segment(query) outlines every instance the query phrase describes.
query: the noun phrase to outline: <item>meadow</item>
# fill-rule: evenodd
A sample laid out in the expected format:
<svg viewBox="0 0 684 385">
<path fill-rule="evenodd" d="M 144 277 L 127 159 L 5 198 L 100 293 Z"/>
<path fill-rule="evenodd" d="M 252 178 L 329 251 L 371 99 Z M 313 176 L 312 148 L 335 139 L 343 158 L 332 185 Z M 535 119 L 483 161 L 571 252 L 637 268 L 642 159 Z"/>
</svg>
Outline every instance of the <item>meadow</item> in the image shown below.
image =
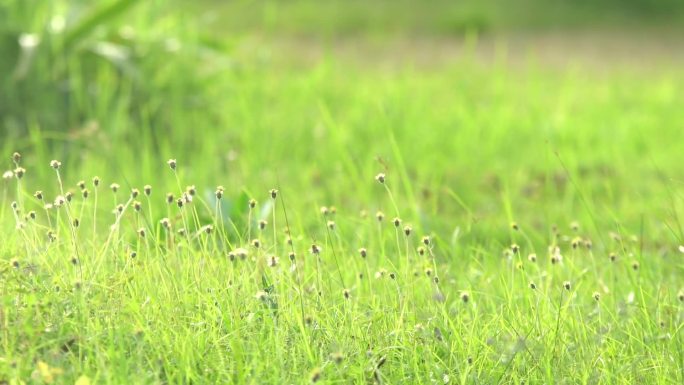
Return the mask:
<svg viewBox="0 0 684 385">
<path fill-rule="evenodd" d="M 0 53 L 2 89 L 0 96 L 0 369 L 0 384 L 606 384 L 680 384 L 684 382 L 684 112 L 684 81 L 678 40 L 650 3 L 613 12 L 607 30 L 590 29 L 589 40 L 614 43 L 620 49 L 581 51 L 569 31 L 543 42 L 517 30 L 529 25 L 551 35 L 549 24 L 596 25 L 594 7 L 573 9 L 577 13 L 547 10 L 547 19 L 532 20 L 521 10 L 507 14 L 499 1 L 444 5 L 445 13 L 399 1 L 394 18 L 386 16 L 384 2 L 296 2 L 289 8 L 278 2 L 201 3 L 170 8 L 167 2 L 31 2 L 31 12 L 20 0 L 0 0 Z M 638 13 L 651 15 L 647 37 L 623 31 L 620 26 Z M 674 1 L 666 13 L 679 21 L 679 8 Z"/>
</svg>

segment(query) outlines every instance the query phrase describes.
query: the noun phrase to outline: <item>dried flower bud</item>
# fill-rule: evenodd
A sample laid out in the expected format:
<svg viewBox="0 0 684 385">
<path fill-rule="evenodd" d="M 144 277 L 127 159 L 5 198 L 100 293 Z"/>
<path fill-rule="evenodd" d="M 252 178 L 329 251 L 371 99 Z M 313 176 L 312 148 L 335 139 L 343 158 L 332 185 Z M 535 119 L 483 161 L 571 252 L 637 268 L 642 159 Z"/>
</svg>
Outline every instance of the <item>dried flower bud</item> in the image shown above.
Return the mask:
<svg viewBox="0 0 684 385">
<path fill-rule="evenodd" d="M 20 167 L 16 167 L 14 171 L 13 171 L 15 176 L 19 179 L 21 179 L 24 175 L 26 171 L 24 168 Z"/>
<path fill-rule="evenodd" d="M 57 160 L 52 160 L 50 163 L 50 165 L 53 169 L 58 170 L 61 166 L 61 162 L 60 162 Z"/>
<path fill-rule="evenodd" d="M 412 227 L 408 225 L 406 225 L 403 230 L 404 230 L 404 234 L 407 236 L 410 236 L 412 232 Z"/>
<path fill-rule="evenodd" d="M 312 244 L 310 250 L 312 254 L 317 255 L 320 253 L 321 249 L 318 245 L 314 244 Z"/>
<path fill-rule="evenodd" d="M 376 181 L 382 184 L 386 183 L 385 182 L 386 177 L 384 173 L 380 173 L 376 175 L 375 178 Z"/>
<path fill-rule="evenodd" d="M 360 255 L 362 258 L 366 258 L 367 254 L 367 252 L 366 248 L 360 248 L 358 251 Z"/>
<path fill-rule="evenodd" d="M 256 207 L 257 201 L 253 199 L 250 199 L 248 203 L 250 209 L 252 209 Z"/>
<path fill-rule="evenodd" d="M 82 192 L 82 195 L 83 199 L 87 199 L 89 195 L 89 191 L 88 189 L 84 189 L 80 192 Z"/>
<path fill-rule="evenodd" d="M 98 176 L 94 176 L 96 177 L 93 177 L 92 182 L 94 187 L 98 187 L 100 183 L 100 180 Z"/>
<path fill-rule="evenodd" d="M 117 193 L 120 187 L 117 183 L 113 183 L 111 184 L 110 185 L 110 189 L 115 193 Z"/>
<path fill-rule="evenodd" d="M 86 188 L 86 186 L 85 181 L 82 180 L 77 183 L 77 188 L 78 186 L 80 190 L 82 190 Z"/>
<path fill-rule="evenodd" d="M 571 291 L 571 282 L 569 281 L 564 281 L 563 285 L 564 289 L 569 291 L 570 289 Z"/>
<path fill-rule="evenodd" d="M 396 216 L 393 220 L 393 222 L 394 226 L 398 228 L 401 224 L 401 219 L 397 217 Z"/>
<path fill-rule="evenodd" d="M 133 203 L 133 207 L 136 212 L 138 212 L 140 211 L 142 206 L 141 202 L 138 201 L 134 201 Z"/>
<path fill-rule="evenodd" d="M 43 200 L 43 192 L 39 190 L 34 193 L 34 197 L 39 200 Z"/>
<path fill-rule="evenodd" d="M 172 193 L 167 193 L 166 198 L 167 205 L 168 204 L 170 204 L 174 202 L 174 197 Z"/>
<path fill-rule="evenodd" d="M 14 152 L 12 156 L 12 159 L 15 164 L 18 164 L 20 162 L 21 158 L 21 154 L 18 152 Z"/>
<path fill-rule="evenodd" d="M 275 200 L 277 198 L 278 190 L 276 189 L 271 189 L 269 193 L 270 193 L 271 198 Z"/>
<path fill-rule="evenodd" d="M 376 219 L 380 222 L 382 222 L 384 218 L 384 213 L 380 212 L 382 211 L 377 211 L 376 214 Z"/>
<path fill-rule="evenodd" d="M 171 169 L 175 171 L 177 166 L 177 164 L 176 159 L 169 159 L 167 162 L 167 164 Z"/>
<path fill-rule="evenodd" d="M 465 303 L 469 302 L 470 298 L 469 293 L 467 292 L 462 292 L 460 296 L 461 300 Z"/>
<path fill-rule="evenodd" d="M 143 188 L 144 193 L 146 196 L 150 196 L 152 191 L 152 186 L 150 185 L 145 185 Z"/>
<path fill-rule="evenodd" d="M 143 238 L 145 237 L 146 233 L 144 228 L 139 228 L 137 232 L 140 237 Z"/>
</svg>

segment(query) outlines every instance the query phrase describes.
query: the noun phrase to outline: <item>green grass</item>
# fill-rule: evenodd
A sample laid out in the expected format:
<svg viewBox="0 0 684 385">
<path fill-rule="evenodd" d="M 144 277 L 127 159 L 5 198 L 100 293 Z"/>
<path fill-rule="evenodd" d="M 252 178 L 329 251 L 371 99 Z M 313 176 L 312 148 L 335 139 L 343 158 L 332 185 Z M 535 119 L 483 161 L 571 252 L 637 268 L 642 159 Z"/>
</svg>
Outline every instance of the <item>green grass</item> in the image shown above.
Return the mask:
<svg viewBox="0 0 684 385">
<path fill-rule="evenodd" d="M 542 59 L 517 66 L 501 57 L 486 66 L 469 55 L 432 67 L 399 61 L 386 65 L 349 59 L 331 50 L 320 59 L 290 62 L 298 53 L 266 44 L 251 53 L 226 55 L 221 44 L 187 28 L 180 53 L 129 60 L 128 64 L 146 76 L 135 78 L 111 63 L 73 54 L 54 60 L 70 68 L 85 62 L 91 70 L 42 74 L 52 61 L 46 57 L 37 62 L 35 84 L 70 79 L 69 95 L 80 103 L 67 105 L 58 119 L 49 107 L 56 96 L 3 115 L 0 171 L 24 168 L 26 172 L 0 181 L 0 383 L 156 384 L 245 383 L 439 383 L 678 384 L 684 382 L 684 253 L 684 162 L 683 71 L 665 62 L 651 70 L 625 68 L 604 72 L 588 66 L 546 68 Z M 170 17 L 168 26 L 149 23 L 130 47 L 142 49 L 158 46 L 158 37 L 182 23 Z M 135 12 L 142 29 L 155 7 Z M 60 207 L 43 208 L 71 191 L 74 197 Z M 94 32 L 80 43 L 85 47 L 106 38 Z M 193 202 L 175 203 L 193 185 Z M 89 195 L 84 199 L 78 182 L 83 180 Z M 14 150 L 23 155 L 16 165 L 11 159 Z M 62 162 L 58 171 L 49 165 L 54 158 Z M 384 185 L 374 179 L 380 172 L 387 176 Z M 215 197 L 218 184 L 224 189 L 220 200 Z M 176 171 L 166 164 L 176 158 Z M 121 21 L 110 21 L 114 32 Z"/>
</svg>

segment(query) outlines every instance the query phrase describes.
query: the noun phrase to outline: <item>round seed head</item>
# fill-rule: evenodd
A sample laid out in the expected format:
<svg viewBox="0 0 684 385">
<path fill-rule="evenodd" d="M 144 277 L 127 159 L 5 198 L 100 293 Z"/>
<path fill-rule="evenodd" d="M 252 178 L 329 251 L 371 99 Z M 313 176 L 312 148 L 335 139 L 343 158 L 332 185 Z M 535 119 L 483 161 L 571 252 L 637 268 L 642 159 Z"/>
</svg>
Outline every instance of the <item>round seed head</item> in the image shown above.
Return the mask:
<svg viewBox="0 0 684 385">
<path fill-rule="evenodd" d="M 175 198 L 174 197 L 172 193 L 167 193 L 166 197 L 166 201 L 168 205 L 169 204 L 173 203 Z"/>
<path fill-rule="evenodd" d="M 290 261 L 294 262 L 295 258 L 296 258 L 296 254 L 294 252 L 290 252 L 288 255 L 288 256 L 290 260 Z"/>
<path fill-rule="evenodd" d="M 329 210 L 327 206 L 321 206 L 320 209 L 320 211 L 323 216 L 327 216 L 329 214 Z"/>
<path fill-rule="evenodd" d="M 124 209 L 124 205 L 123 204 L 119 204 L 116 206 L 116 210 L 118 213 L 122 213 Z"/>
<path fill-rule="evenodd" d="M 84 189 L 81 191 L 83 199 L 87 199 L 89 195 L 89 191 L 88 189 Z"/>
<path fill-rule="evenodd" d="M 678 292 L 678 299 L 680 302 L 684 302 L 684 289 Z"/>
<path fill-rule="evenodd" d="M 146 233 L 144 228 L 139 228 L 137 232 L 140 237 L 143 238 L 145 237 Z"/>
<path fill-rule="evenodd" d="M 635 271 L 639 269 L 640 266 L 639 263 L 640 262 L 634 261 L 632 264 L 633 271 L 634 269 Z"/>
<path fill-rule="evenodd" d="M 569 281 L 564 281 L 563 285 L 564 289 L 569 291 L 570 289 L 571 291 L 571 282 Z"/>
<path fill-rule="evenodd" d="M 34 219 L 36 219 L 36 212 L 34 211 L 30 211 L 28 214 L 29 218 Z"/>
<path fill-rule="evenodd" d="M 410 236 L 412 232 L 412 227 L 408 225 L 406 225 L 403 230 L 405 235 L 408 236 Z"/>
<path fill-rule="evenodd" d="M 78 218 L 74 218 L 72 222 L 74 228 L 78 228 L 80 224 L 80 222 Z"/>
<path fill-rule="evenodd" d="M 77 257 L 73 256 L 71 259 L 72 266 L 73 265 L 77 265 L 78 263 L 79 262 Z"/>
<path fill-rule="evenodd" d="M 514 254 L 518 253 L 520 249 L 519 245 L 518 245 L 514 243 L 514 244 L 511 245 L 511 250 Z"/>
<path fill-rule="evenodd" d="M 382 222 L 384 220 L 384 216 L 385 217 L 383 212 L 379 211 L 377 211 L 376 214 L 376 219 L 380 222 Z"/>
<path fill-rule="evenodd" d="M 537 261 L 537 255 L 533 253 L 532 253 L 528 255 L 528 260 L 533 263 Z"/>
<path fill-rule="evenodd" d="M 61 166 L 61 162 L 60 162 L 57 160 L 52 160 L 50 163 L 50 165 L 53 169 L 58 170 Z"/>
<path fill-rule="evenodd" d="M 327 222 L 327 226 L 331 231 L 336 229 L 335 228 L 336 226 L 334 221 L 330 220 Z"/>
<path fill-rule="evenodd" d="M 393 222 L 394 226 L 398 228 L 401 224 L 401 219 L 397 217 L 396 216 L 393 220 Z"/>
<path fill-rule="evenodd" d="M 345 299 L 350 299 L 351 295 L 351 293 L 349 289 L 344 289 L 343 291 L 343 295 Z"/>
<path fill-rule="evenodd" d="M 367 249 L 362 247 L 358 251 L 360 255 L 362 258 L 366 258 L 367 254 Z"/>
<path fill-rule="evenodd" d="M 617 254 L 615 253 L 610 253 L 609 256 L 609 258 L 611 262 L 615 262 L 617 259 Z"/>
<path fill-rule="evenodd" d="M 120 187 L 117 183 L 113 183 L 111 184 L 110 185 L 110 189 L 115 193 L 117 193 Z"/>
<path fill-rule="evenodd" d="M 310 248 L 310 252 L 315 255 L 318 255 L 320 253 L 321 249 L 318 245 L 314 244 L 312 244 Z"/>
<path fill-rule="evenodd" d="M 331 215 L 335 215 L 337 212 L 337 210 L 335 206 L 331 206 L 329 207 L 330 213 Z"/>
<path fill-rule="evenodd" d="M 136 212 L 138 212 L 140 211 L 142 206 L 141 202 L 138 201 L 134 201 L 133 203 L 133 207 Z"/>
<path fill-rule="evenodd" d="M 434 271 L 430 268 L 426 268 L 425 271 L 426 276 L 430 277 L 431 275 L 432 277 L 433 272 Z"/>
<path fill-rule="evenodd" d="M 431 240 L 429 236 L 423 236 L 421 240 L 424 245 L 429 246 L 431 242 Z"/>
<path fill-rule="evenodd" d="M 144 193 L 146 196 L 150 196 L 152 191 L 152 186 L 150 185 L 145 185 L 143 188 Z"/>
<path fill-rule="evenodd" d="M 534 282 L 530 282 L 529 285 L 530 288 L 534 290 L 536 289 L 536 284 Z"/>
<path fill-rule="evenodd" d="M 24 168 L 20 167 L 16 167 L 13 172 L 15 176 L 19 179 L 21 179 L 24 175 L 26 171 Z"/>
<path fill-rule="evenodd" d="M 375 178 L 376 181 L 382 184 L 386 183 L 385 182 L 386 177 L 384 173 L 380 173 L 376 175 Z"/>
<path fill-rule="evenodd" d="M 224 190 L 223 189 L 219 189 L 217 188 L 215 192 L 215 195 L 218 200 L 222 199 L 224 192 Z"/>
<path fill-rule="evenodd" d="M 250 209 L 252 209 L 256 207 L 257 203 L 257 201 L 253 199 L 250 199 L 248 203 Z"/>
<path fill-rule="evenodd" d="M 578 222 L 576 221 L 574 221 L 570 223 L 570 226 L 571 230 L 576 232 L 579 231 L 580 227 Z"/>
<path fill-rule="evenodd" d="M 253 239 L 251 242 L 251 243 L 253 247 L 258 249 L 259 248 L 261 244 L 259 240 L 260 239 Z"/>
<path fill-rule="evenodd" d="M 425 248 L 421 246 L 420 246 L 416 249 L 417 251 L 420 256 L 424 256 L 425 254 Z"/>
<path fill-rule="evenodd" d="M 186 230 L 183 228 L 181 228 L 177 230 L 178 235 L 181 236 L 185 236 L 186 234 Z"/>
<path fill-rule="evenodd" d="M 260 230 L 264 230 L 267 225 L 267 221 L 265 220 L 260 220 L 258 224 L 258 226 Z"/>
<path fill-rule="evenodd" d="M 195 196 L 196 194 L 196 189 L 195 185 L 191 185 L 186 187 L 186 193 L 191 196 Z"/>
<path fill-rule="evenodd" d="M 336 364 L 341 364 L 343 361 L 345 357 L 343 353 L 339 352 L 335 352 L 331 354 L 331 360 Z"/>
<path fill-rule="evenodd" d="M 71 201 L 73 197 L 73 192 L 69 191 L 65 193 L 65 198 L 67 202 L 71 202 Z"/>
<path fill-rule="evenodd" d="M 461 300 L 465 303 L 469 302 L 470 298 L 469 293 L 467 292 L 462 292 L 460 296 Z"/>
<path fill-rule="evenodd" d="M 82 180 L 77 183 L 77 187 L 81 190 L 85 189 L 86 187 L 85 181 Z"/>
<path fill-rule="evenodd" d="M 592 295 L 595 301 L 599 301 L 601 296 L 600 293 L 596 291 L 596 292 L 592 293 L 594 294 Z"/>
<path fill-rule="evenodd" d="M 14 258 L 10 261 L 11 266 L 16 269 L 18 269 L 20 267 L 20 263 L 19 263 L 18 259 Z"/>
<path fill-rule="evenodd" d="M 277 198 L 278 190 L 276 189 L 272 189 L 269 191 L 271 198 L 275 200 Z"/>
<path fill-rule="evenodd" d="M 43 192 L 39 190 L 34 193 L 34 197 L 39 200 L 43 200 Z"/>
<path fill-rule="evenodd" d="M 311 373 L 309 377 L 311 383 L 315 383 L 319 381 L 322 377 L 322 373 L 320 369 L 316 368 Z"/>
<path fill-rule="evenodd" d="M 167 164 L 171 169 L 175 171 L 177 166 L 177 164 L 176 159 L 169 159 L 167 162 Z"/>
<path fill-rule="evenodd" d="M 178 198 L 176 201 L 178 207 L 181 208 L 183 207 L 185 200 L 182 198 Z"/>
<path fill-rule="evenodd" d="M 207 234 L 211 234 L 213 231 L 213 225 L 206 225 L 202 227 L 202 231 Z"/>
<path fill-rule="evenodd" d="M 18 164 L 20 162 L 21 158 L 21 154 L 18 152 L 14 152 L 12 156 L 12 161 L 16 164 Z"/>
<path fill-rule="evenodd" d="M 94 176 L 92 180 L 93 186 L 97 188 L 99 186 L 100 182 L 100 178 L 98 176 Z"/>
</svg>

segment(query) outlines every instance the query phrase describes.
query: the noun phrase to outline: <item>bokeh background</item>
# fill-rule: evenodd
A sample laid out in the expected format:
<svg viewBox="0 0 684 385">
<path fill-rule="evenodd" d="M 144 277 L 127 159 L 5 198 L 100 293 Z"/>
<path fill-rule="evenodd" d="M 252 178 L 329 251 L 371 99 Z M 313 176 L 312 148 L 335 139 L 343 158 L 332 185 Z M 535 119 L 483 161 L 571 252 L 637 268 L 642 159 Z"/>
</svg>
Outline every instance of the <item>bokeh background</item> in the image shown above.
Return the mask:
<svg viewBox="0 0 684 385">
<path fill-rule="evenodd" d="M 165 171 L 165 159 L 177 157 L 183 179 L 210 195 L 217 184 L 227 185 L 229 206 L 242 207 L 247 198 L 275 186 L 297 194 L 291 203 L 302 217 L 320 204 L 336 203 L 348 210 L 373 209 L 372 200 L 357 195 L 379 170 L 388 172 L 401 202 L 434 227 L 447 227 L 464 218 L 479 223 L 520 216 L 532 221 L 568 221 L 594 214 L 601 223 L 613 226 L 618 220 L 636 231 L 645 214 L 669 219 L 682 203 L 678 197 L 684 180 L 683 45 L 684 2 L 673 0 L 516 0 L 449 1 L 445 0 L 145 1 L 121 0 L 84 1 L 0 0 L 0 148 L 5 155 L 21 150 L 34 185 L 53 176 L 43 159 L 61 158 L 69 181 L 95 176 L 127 186 L 156 185 L 162 191 L 176 183 Z"/>
</svg>

